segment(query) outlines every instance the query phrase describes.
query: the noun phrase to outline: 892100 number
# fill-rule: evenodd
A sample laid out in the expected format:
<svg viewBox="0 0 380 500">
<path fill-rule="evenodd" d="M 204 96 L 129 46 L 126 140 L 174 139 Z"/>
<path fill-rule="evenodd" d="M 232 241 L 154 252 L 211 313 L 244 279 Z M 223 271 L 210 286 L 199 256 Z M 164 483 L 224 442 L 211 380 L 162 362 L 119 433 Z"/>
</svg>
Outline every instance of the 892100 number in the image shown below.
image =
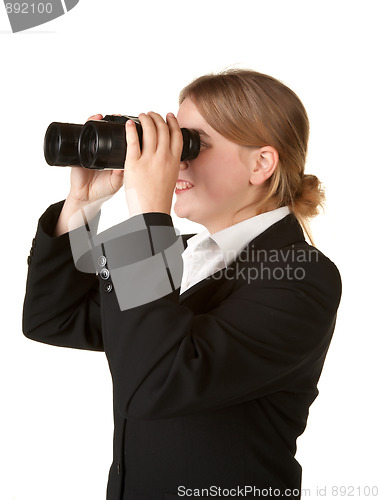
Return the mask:
<svg viewBox="0 0 380 500">
<path fill-rule="evenodd" d="M 6 10 L 8 14 L 12 13 L 17 14 L 33 14 L 37 13 L 41 14 L 45 13 L 49 14 L 52 13 L 53 7 L 51 3 L 43 3 L 32 3 L 31 4 L 25 3 L 5 3 Z"/>
</svg>

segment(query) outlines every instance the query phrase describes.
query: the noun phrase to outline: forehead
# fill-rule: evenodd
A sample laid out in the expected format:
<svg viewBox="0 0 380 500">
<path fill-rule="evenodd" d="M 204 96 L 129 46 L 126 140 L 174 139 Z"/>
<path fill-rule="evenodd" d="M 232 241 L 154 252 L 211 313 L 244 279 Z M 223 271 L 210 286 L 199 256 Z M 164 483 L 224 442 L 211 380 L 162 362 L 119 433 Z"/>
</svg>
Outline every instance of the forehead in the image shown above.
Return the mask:
<svg viewBox="0 0 380 500">
<path fill-rule="evenodd" d="M 212 142 L 219 145 L 236 148 L 242 147 L 226 138 L 209 125 L 207 121 L 203 118 L 194 102 L 190 98 L 186 98 L 180 105 L 177 115 L 178 122 L 181 128 L 187 128 L 196 130 L 204 139 L 212 139 Z"/>
<path fill-rule="evenodd" d="M 215 132 L 202 116 L 194 103 L 190 98 L 186 98 L 181 104 L 178 111 L 177 115 L 177 119 L 181 127 L 196 129 L 200 131 L 201 130 L 208 134 L 213 131 Z"/>
</svg>

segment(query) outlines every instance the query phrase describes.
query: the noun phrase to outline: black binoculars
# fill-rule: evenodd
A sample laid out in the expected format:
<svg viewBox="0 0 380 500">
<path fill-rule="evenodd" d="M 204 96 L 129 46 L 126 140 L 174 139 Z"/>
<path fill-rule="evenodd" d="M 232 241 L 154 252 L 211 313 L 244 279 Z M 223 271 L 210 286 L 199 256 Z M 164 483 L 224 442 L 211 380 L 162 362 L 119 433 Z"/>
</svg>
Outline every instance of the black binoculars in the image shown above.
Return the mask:
<svg viewBox="0 0 380 500">
<path fill-rule="evenodd" d="M 138 118 L 125 115 L 121 116 L 107 115 L 101 120 L 89 121 L 82 125 L 54 122 L 49 125 L 46 132 L 44 142 L 44 153 L 47 163 L 52 166 L 59 166 L 80 165 L 86 168 L 101 170 L 106 169 L 123 169 L 127 150 L 125 124 L 129 119 L 135 122 L 140 144 L 142 148 L 142 127 Z M 190 129 L 182 128 L 183 146 L 181 161 L 186 161 L 194 159 L 198 156 L 200 149 L 200 138 L 198 132 Z"/>
</svg>

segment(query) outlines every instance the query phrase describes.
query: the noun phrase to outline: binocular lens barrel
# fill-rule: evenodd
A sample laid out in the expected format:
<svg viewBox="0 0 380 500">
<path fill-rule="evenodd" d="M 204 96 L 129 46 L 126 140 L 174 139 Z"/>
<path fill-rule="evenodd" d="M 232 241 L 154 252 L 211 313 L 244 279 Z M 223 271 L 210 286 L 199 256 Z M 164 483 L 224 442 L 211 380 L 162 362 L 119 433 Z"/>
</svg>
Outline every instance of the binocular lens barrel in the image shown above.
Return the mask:
<svg viewBox="0 0 380 500">
<path fill-rule="evenodd" d="M 108 115 L 102 120 L 89 121 L 82 125 L 53 122 L 46 131 L 44 143 L 44 155 L 48 164 L 54 166 L 61 166 L 80 165 L 86 168 L 97 169 L 123 169 L 127 150 L 125 124 L 129 118 L 135 122 L 141 148 L 142 146 L 142 127 L 137 117 Z M 182 128 L 183 146 L 181 161 L 187 161 L 197 157 L 200 149 L 200 139 L 198 131 Z"/>
<path fill-rule="evenodd" d="M 45 135 L 44 148 L 45 159 L 49 165 L 63 166 L 72 165 L 79 165 L 80 163 L 78 148 L 79 139 L 83 126 L 81 125 L 54 122 L 49 125 Z"/>
<path fill-rule="evenodd" d="M 79 139 L 79 156 L 81 161 L 81 165 L 87 168 L 108 169 L 120 169 L 124 168 L 127 147 L 126 144 L 125 123 L 115 123 L 103 121 L 89 121 L 84 126 Z"/>
</svg>

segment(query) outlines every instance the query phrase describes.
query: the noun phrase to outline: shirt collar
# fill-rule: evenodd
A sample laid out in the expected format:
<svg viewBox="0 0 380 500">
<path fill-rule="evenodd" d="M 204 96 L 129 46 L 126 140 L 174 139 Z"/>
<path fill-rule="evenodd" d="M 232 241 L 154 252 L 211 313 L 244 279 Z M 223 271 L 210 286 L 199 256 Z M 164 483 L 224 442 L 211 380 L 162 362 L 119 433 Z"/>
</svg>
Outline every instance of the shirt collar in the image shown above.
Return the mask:
<svg viewBox="0 0 380 500">
<path fill-rule="evenodd" d="M 272 225 L 289 215 L 290 211 L 288 205 L 274 210 L 257 215 L 212 234 L 206 230 L 189 239 L 189 242 L 198 236 L 200 237 L 198 243 L 209 237 L 215 242 L 222 251 L 226 267 L 236 259 L 238 255 L 248 244 L 252 240 L 262 233 Z"/>
<path fill-rule="evenodd" d="M 206 241 L 207 241 L 210 235 L 209 231 L 206 229 L 202 231 L 191 237 L 187 240 L 187 248 L 194 248 L 201 245 Z"/>
</svg>

